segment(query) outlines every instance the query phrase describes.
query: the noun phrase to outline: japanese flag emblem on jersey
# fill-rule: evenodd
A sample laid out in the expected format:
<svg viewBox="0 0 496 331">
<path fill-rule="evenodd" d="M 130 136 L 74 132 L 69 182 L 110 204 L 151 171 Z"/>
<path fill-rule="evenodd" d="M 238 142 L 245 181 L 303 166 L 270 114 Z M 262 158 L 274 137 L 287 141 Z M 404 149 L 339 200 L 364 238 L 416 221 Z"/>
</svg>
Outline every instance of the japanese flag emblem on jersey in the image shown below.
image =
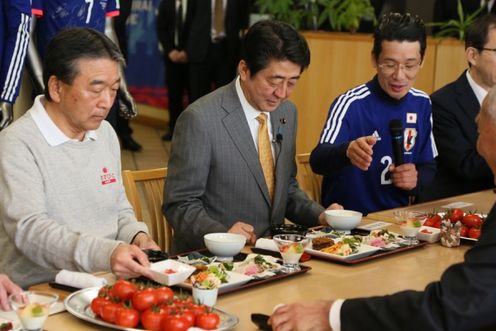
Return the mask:
<svg viewBox="0 0 496 331">
<path fill-rule="evenodd" d="M 404 150 L 407 152 L 411 151 L 413 148 L 415 144 L 417 135 L 417 130 L 414 128 L 405 128 L 404 133 Z"/>
<path fill-rule="evenodd" d="M 417 114 L 415 113 L 407 113 L 406 116 L 406 123 L 411 124 L 415 124 L 417 121 Z"/>
</svg>

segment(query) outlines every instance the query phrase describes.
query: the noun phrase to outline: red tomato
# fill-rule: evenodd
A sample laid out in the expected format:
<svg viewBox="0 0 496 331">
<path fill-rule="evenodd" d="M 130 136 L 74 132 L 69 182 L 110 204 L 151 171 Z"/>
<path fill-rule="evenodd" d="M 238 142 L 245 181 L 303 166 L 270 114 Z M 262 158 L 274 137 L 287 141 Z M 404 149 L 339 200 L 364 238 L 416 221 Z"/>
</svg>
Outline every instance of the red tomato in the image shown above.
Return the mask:
<svg viewBox="0 0 496 331">
<path fill-rule="evenodd" d="M 101 308 L 110 301 L 106 297 L 102 297 L 98 296 L 99 297 L 94 298 L 91 303 L 91 309 L 95 315 L 100 316 L 101 316 Z"/>
<path fill-rule="evenodd" d="M 469 237 L 474 239 L 478 239 L 480 236 L 481 231 L 480 228 L 472 227 L 471 229 L 470 227 L 469 234 L 468 232 Z"/>
<path fill-rule="evenodd" d="M 462 209 L 458 208 L 453 208 L 455 209 L 450 209 L 446 215 L 445 218 L 449 219 L 452 223 L 456 223 L 458 221 L 462 221 L 464 215 L 464 211 Z"/>
<path fill-rule="evenodd" d="M 135 292 L 132 298 L 132 302 L 133 308 L 137 309 L 139 311 L 143 311 L 149 308 L 156 303 L 155 300 L 155 290 L 151 288 L 148 288 L 143 290 Z"/>
<path fill-rule="evenodd" d="M 101 318 L 105 321 L 110 323 L 114 323 L 115 322 L 116 314 L 117 310 L 123 305 L 109 301 L 104 305 L 102 306 L 101 311 Z"/>
<path fill-rule="evenodd" d="M 468 214 L 464 216 L 462 220 L 462 223 L 468 227 L 479 227 L 482 225 L 482 221 L 481 217 L 475 214 Z"/>
<path fill-rule="evenodd" d="M 172 331 L 186 331 L 189 327 L 187 321 L 183 318 L 179 316 L 175 315 L 170 315 L 165 318 L 162 322 L 162 328 L 163 330 Z"/>
<path fill-rule="evenodd" d="M 198 316 L 197 317 L 197 326 L 206 330 L 211 330 L 217 328 L 220 322 L 220 318 L 218 314 L 211 312 L 209 313 L 205 313 Z"/>
<path fill-rule="evenodd" d="M 105 286 L 101 288 L 100 287 L 98 294 L 98 296 L 103 297 L 108 297 L 110 295 L 109 290 L 110 292 L 110 288 L 109 286 Z"/>
<path fill-rule="evenodd" d="M 162 320 L 168 316 L 160 307 L 156 306 L 152 306 L 152 307 L 144 311 L 141 315 L 141 322 L 143 326 L 146 330 L 158 331 L 162 330 Z"/>
<path fill-rule="evenodd" d="M 463 237 L 468 237 L 469 227 L 468 227 L 464 225 L 463 224 L 460 230 L 460 236 Z"/>
<path fill-rule="evenodd" d="M 442 220 L 440 220 L 436 222 L 433 227 L 440 229 Z"/>
<path fill-rule="evenodd" d="M 138 325 L 139 321 L 139 314 L 137 310 L 130 308 L 122 306 L 116 310 L 115 319 L 115 324 L 116 324 L 123 327 L 130 328 L 134 328 Z"/>
<path fill-rule="evenodd" d="M 441 221 L 441 216 L 437 214 L 436 214 L 429 216 L 425 221 L 423 225 L 426 226 L 435 227 L 436 223 Z"/>
<path fill-rule="evenodd" d="M 167 303 L 172 301 L 174 296 L 174 293 L 170 288 L 166 287 L 161 287 L 154 289 L 155 299 L 156 304 L 158 305 L 163 303 Z"/>
<path fill-rule="evenodd" d="M 199 305 L 192 305 L 190 309 L 195 315 L 196 316 L 207 312 L 207 306 L 201 304 Z"/>
<path fill-rule="evenodd" d="M 195 321 L 196 317 L 193 311 L 189 310 L 184 310 L 178 315 L 181 317 L 187 322 L 188 326 L 189 327 L 187 328 L 192 327 L 195 325 Z"/>
<path fill-rule="evenodd" d="M 117 281 L 116 281 L 114 285 L 111 287 L 110 291 L 110 295 L 113 297 L 121 299 L 123 301 L 131 299 L 134 293 L 138 291 L 138 289 L 136 285 L 135 284 L 125 280 L 121 279 Z"/>
</svg>

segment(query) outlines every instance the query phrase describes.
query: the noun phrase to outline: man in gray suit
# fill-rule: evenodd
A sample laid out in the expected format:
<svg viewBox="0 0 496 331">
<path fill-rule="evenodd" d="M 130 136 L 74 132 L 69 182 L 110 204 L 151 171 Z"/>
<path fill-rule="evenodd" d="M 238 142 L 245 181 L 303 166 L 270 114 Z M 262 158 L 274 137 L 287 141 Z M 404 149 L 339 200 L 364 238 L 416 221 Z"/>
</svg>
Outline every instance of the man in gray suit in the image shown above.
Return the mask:
<svg viewBox="0 0 496 331">
<path fill-rule="evenodd" d="M 229 232 L 243 234 L 249 243 L 254 243 L 257 237 L 269 235 L 271 226 L 283 223 L 285 218 L 302 225 L 311 226 L 325 223 L 323 207 L 309 199 L 296 182 L 295 146 L 296 128 L 296 107 L 286 100 L 293 90 L 301 74 L 309 66 L 310 54 L 306 40 L 288 24 L 275 21 L 261 21 L 250 27 L 243 41 L 241 59 L 238 66 L 239 75 L 234 81 L 199 99 L 188 107 L 181 115 L 177 122 L 171 148 L 168 175 L 164 191 L 163 213 L 174 229 L 173 248 L 174 253 L 204 247 L 203 235 L 214 232 Z M 268 175 L 259 158 L 263 149 L 269 149 L 269 162 L 273 164 L 272 173 Z M 259 124 L 261 112 L 268 117 L 267 123 Z M 267 144 L 260 141 L 268 133 Z M 267 129 L 257 133 L 266 124 Z M 342 208 L 338 204 L 331 208 Z"/>
</svg>

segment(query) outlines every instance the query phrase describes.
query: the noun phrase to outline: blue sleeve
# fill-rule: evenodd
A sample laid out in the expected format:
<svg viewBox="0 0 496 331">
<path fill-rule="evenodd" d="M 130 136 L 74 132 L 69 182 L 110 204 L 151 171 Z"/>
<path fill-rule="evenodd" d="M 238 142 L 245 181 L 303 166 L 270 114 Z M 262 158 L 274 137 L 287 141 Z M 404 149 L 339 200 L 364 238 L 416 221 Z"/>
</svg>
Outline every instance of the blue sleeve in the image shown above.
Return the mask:
<svg viewBox="0 0 496 331">
<path fill-rule="evenodd" d="M 317 145 L 312 152 L 310 158 L 310 164 L 313 171 L 318 174 L 323 175 L 330 175 L 334 172 L 352 164 L 346 155 L 346 151 L 350 142 L 346 119 L 344 115 L 341 111 L 342 100 L 344 96 L 343 94 L 334 101 L 329 110 L 328 115 L 321 133 L 319 141 Z M 342 130 L 344 126 L 346 129 Z"/>
<path fill-rule="evenodd" d="M 3 52 L 1 56 L 2 61 L 0 64 L 0 100 L 13 104 L 19 94 L 20 84 L 29 39 L 31 19 L 31 6 L 29 0 L 9 0 L 3 3 L 4 9 L 4 17 L 6 24 L 5 34 L 3 38 L 4 45 Z"/>
</svg>

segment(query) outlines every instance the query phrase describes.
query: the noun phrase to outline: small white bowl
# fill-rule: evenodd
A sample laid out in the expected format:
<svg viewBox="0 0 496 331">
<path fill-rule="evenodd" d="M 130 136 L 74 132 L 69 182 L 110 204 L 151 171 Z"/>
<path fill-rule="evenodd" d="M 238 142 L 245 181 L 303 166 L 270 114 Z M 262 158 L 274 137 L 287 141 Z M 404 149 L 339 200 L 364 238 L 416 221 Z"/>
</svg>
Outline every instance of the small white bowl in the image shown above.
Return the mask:
<svg viewBox="0 0 496 331">
<path fill-rule="evenodd" d="M 204 244 L 210 252 L 221 260 L 227 260 L 232 259 L 232 257 L 238 254 L 245 245 L 247 239 L 243 235 L 230 233 L 211 233 L 204 235 Z"/>
<path fill-rule="evenodd" d="M 417 239 L 431 243 L 433 243 L 439 241 L 440 237 L 440 229 L 432 227 L 426 226 L 422 226 L 417 234 Z"/>
<path fill-rule="evenodd" d="M 193 266 L 173 260 L 166 260 L 151 264 L 150 268 L 153 274 L 153 278 L 152 279 L 158 283 L 168 286 L 176 285 L 184 281 L 196 270 Z M 175 271 L 170 273 L 169 271 Z"/>
<path fill-rule="evenodd" d="M 325 210 L 325 218 L 328 224 L 334 229 L 340 231 L 348 231 L 354 229 L 361 221 L 362 217 L 362 213 L 356 211 L 348 210 L 341 210 L 338 209 L 334 210 Z"/>
</svg>

